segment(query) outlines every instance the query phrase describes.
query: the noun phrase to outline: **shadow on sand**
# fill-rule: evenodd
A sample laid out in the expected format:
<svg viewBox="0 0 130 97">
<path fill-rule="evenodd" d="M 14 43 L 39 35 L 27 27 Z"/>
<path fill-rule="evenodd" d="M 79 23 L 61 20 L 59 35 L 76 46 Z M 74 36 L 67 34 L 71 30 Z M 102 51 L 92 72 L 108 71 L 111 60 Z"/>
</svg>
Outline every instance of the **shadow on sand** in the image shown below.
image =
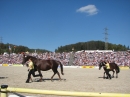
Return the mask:
<svg viewBox="0 0 130 97">
<path fill-rule="evenodd" d="M 5 79 L 9 77 L 7 77 L 0 77 L 0 79 Z"/>
<path fill-rule="evenodd" d="M 23 95 L 20 95 L 22 94 L 12 92 L 12 94 L 13 94 L 15 95 L 10 95 L 7 97 L 27 97 Z"/>
<path fill-rule="evenodd" d="M 51 81 L 51 79 L 47 78 L 42 79 L 43 82 L 47 81 Z M 40 80 L 41 79 L 37 78 L 32 81 L 34 82 L 40 82 Z M 53 81 L 51 82 L 56 81 L 60 81 L 59 79 L 57 78 L 53 78 Z M 66 79 L 62 79 L 61 81 L 65 81 L 66 81 Z"/>
</svg>

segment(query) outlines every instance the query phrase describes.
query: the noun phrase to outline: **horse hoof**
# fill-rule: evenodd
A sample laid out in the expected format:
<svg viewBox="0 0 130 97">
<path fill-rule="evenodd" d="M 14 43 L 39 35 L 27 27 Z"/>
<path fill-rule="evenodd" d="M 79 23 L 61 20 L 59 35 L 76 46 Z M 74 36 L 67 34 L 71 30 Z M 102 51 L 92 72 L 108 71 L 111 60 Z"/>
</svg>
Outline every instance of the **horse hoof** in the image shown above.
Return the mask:
<svg viewBox="0 0 130 97">
<path fill-rule="evenodd" d="M 51 79 L 51 82 L 53 82 L 53 79 Z"/>
<path fill-rule="evenodd" d="M 42 82 L 44 80 L 40 79 L 38 80 L 36 81 L 38 82 Z"/>
</svg>

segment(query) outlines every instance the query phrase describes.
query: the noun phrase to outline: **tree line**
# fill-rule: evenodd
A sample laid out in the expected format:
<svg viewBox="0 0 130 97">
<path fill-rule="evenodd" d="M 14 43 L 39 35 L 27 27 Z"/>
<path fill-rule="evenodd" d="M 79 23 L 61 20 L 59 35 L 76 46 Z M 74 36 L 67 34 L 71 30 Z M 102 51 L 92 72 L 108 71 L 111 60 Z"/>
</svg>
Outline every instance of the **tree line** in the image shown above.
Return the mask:
<svg viewBox="0 0 130 97">
<path fill-rule="evenodd" d="M 50 52 L 48 50 L 42 49 L 31 49 L 25 46 L 19 45 L 20 46 L 16 45 L 7 43 L 8 44 L 0 43 L 0 54 L 3 54 L 4 52 L 11 53 L 15 53 L 19 54 L 17 53 L 27 52 L 34 53 L 35 52 L 39 53 Z"/>
<path fill-rule="evenodd" d="M 73 44 L 62 46 L 58 47 L 55 51 L 56 52 L 68 52 L 73 51 L 88 50 L 105 50 L 105 42 L 101 41 L 89 41 L 87 42 L 80 42 Z M 129 50 L 129 46 L 127 47 L 124 45 L 119 44 L 117 45 L 118 44 L 107 43 L 108 47 L 107 51 L 108 50 L 120 51 L 124 51 Z"/>
<path fill-rule="evenodd" d="M 89 41 L 87 42 L 79 42 L 74 44 L 64 45 L 66 46 L 61 46 L 56 49 L 55 48 L 55 52 L 68 52 L 73 51 L 88 50 L 105 50 L 105 42 L 101 41 Z M 51 51 L 43 49 L 31 49 L 25 46 L 19 45 L 20 46 L 16 45 L 7 43 L 8 44 L 0 43 L 0 54 L 3 54 L 4 52 L 11 53 L 15 53 L 19 54 L 17 53 L 27 52 L 27 51 L 31 53 L 37 52 L 38 53 L 51 52 Z M 108 50 L 121 51 L 125 51 L 130 49 L 129 46 L 125 47 L 127 46 L 119 44 L 118 45 L 116 44 L 108 43 Z"/>
</svg>

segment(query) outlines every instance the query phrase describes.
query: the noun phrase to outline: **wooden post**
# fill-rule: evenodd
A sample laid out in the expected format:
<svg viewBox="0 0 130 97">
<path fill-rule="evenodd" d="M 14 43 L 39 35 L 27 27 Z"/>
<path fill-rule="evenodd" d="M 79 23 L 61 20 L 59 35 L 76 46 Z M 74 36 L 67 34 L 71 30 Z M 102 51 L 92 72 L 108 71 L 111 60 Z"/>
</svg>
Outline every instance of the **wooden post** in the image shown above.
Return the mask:
<svg viewBox="0 0 130 97">
<path fill-rule="evenodd" d="M 8 85 L 1 85 L 1 97 L 8 97 L 7 90 Z"/>
</svg>

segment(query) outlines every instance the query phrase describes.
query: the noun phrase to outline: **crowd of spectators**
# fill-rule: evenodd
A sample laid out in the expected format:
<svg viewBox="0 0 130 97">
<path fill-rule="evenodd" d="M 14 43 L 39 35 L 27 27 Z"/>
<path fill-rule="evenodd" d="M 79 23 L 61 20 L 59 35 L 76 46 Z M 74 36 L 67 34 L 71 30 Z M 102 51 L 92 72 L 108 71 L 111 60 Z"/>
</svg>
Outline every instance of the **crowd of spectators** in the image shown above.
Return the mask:
<svg viewBox="0 0 130 97">
<path fill-rule="evenodd" d="M 58 53 L 52 52 L 54 53 L 50 52 L 49 53 L 47 52 L 45 53 L 40 54 L 34 53 L 24 53 L 27 55 L 33 56 L 37 58 L 46 60 L 47 59 L 52 59 L 56 60 L 61 61 L 63 65 L 68 65 L 70 57 L 70 53 L 62 52 L 64 53 Z M 13 53 L 14 54 L 6 54 L 8 53 L 0 55 L 0 64 L 21 64 L 23 59 L 23 56 L 21 52 L 21 54 L 17 54 Z"/>
<path fill-rule="evenodd" d="M 62 53 L 48 52 L 40 54 L 34 53 L 26 53 L 29 55 L 34 56 L 41 59 L 54 59 L 62 62 L 63 65 L 68 66 L 66 65 L 81 66 L 98 66 L 99 62 L 102 60 L 111 62 L 115 62 L 117 65 L 122 66 L 129 66 L 130 68 L 130 53 L 126 51 L 122 51 L 114 52 L 115 51 L 109 52 L 99 52 L 95 51 L 91 52 L 87 51 L 80 51 L 76 52 L 64 52 Z M 1 55 L 0 56 L 0 64 L 21 64 L 22 62 L 23 57 L 22 54 L 3 54 Z M 73 62 L 71 63 L 70 64 L 70 59 Z"/>
<path fill-rule="evenodd" d="M 98 66 L 99 63 L 102 59 L 102 61 L 106 61 L 110 63 L 113 62 L 115 62 L 117 65 L 122 66 L 130 66 L 130 53 L 126 51 L 122 51 L 116 52 L 112 51 L 114 52 L 99 52 L 93 51 L 95 52 L 88 52 L 82 51 L 80 52 L 74 53 L 74 60 L 73 65 L 81 65 L 79 66 L 85 65 L 89 65 L 89 66 L 91 65 Z"/>
<path fill-rule="evenodd" d="M 21 64 L 22 62 L 22 58 L 23 60 L 22 54 L 9 54 L 11 55 L 7 54 L 2 54 L 4 55 L 0 55 L 0 64 Z"/>
</svg>

